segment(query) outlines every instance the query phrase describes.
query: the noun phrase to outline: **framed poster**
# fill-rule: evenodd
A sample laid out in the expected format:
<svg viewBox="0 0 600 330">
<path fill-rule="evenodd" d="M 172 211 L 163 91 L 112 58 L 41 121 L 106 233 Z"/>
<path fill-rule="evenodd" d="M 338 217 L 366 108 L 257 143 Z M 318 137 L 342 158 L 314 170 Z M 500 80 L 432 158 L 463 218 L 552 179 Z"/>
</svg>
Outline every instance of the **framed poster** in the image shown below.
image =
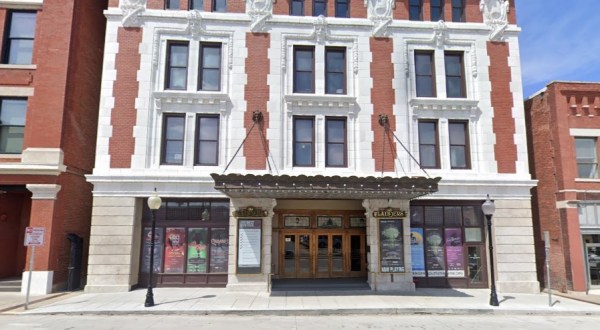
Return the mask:
<svg viewBox="0 0 600 330">
<path fill-rule="evenodd" d="M 228 232 L 227 228 L 211 228 L 210 253 L 210 273 L 226 273 L 228 269 L 229 240 Z"/>
<path fill-rule="evenodd" d="M 411 240 L 412 269 L 413 276 L 418 277 L 425 277 L 425 260 L 424 256 L 425 252 L 423 234 L 423 228 L 411 228 L 410 238 Z"/>
<path fill-rule="evenodd" d="M 366 227 L 366 218 L 363 216 L 350 216 L 350 227 L 353 228 L 362 228 Z"/>
<path fill-rule="evenodd" d="M 262 220 L 258 219 L 238 219 L 238 247 L 237 270 L 237 274 L 252 274 L 261 273 L 261 255 L 262 233 Z"/>
<path fill-rule="evenodd" d="M 427 277 L 446 277 L 445 267 L 444 246 L 443 233 L 441 228 L 427 228 L 425 232 L 426 251 L 427 261 Z"/>
<path fill-rule="evenodd" d="M 160 273 L 162 264 L 163 252 L 163 228 L 155 228 L 155 235 L 154 258 L 153 262 L 154 264 L 153 271 L 155 273 Z M 143 236 L 144 244 L 142 252 L 142 262 L 141 269 L 142 273 L 148 273 L 150 262 L 151 240 L 152 242 L 151 233 L 151 227 L 144 227 Z"/>
<path fill-rule="evenodd" d="M 342 228 L 342 216 L 317 216 L 317 227 L 320 228 Z"/>
<path fill-rule="evenodd" d="M 186 232 L 185 228 L 166 228 L 165 241 L 164 270 L 165 273 L 183 273 L 185 264 L 186 236 Z"/>
<path fill-rule="evenodd" d="M 403 234 L 403 223 L 401 219 L 381 219 L 379 222 L 380 259 L 380 271 L 383 273 L 394 273 L 405 272 L 404 259 Z"/>
<path fill-rule="evenodd" d="M 187 269 L 187 273 L 206 273 L 207 269 L 207 248 L 208 228 L 188 228 Z"/>
<path fill-rule="evenodd" d="M 462 235 L 461 228 L 445 228 L 445 246 L 446 250 L 447 262 L 448 277 L 464 277 L 465 273 L 464 256 L 462 242 Z"/>
<path fill-rule="evenodd" d="M 310 227 L 310 216 L 300 215 L 285 215 L 284 218 L 284 227 L 301 228 L 306 228 Z"/>
</svg>

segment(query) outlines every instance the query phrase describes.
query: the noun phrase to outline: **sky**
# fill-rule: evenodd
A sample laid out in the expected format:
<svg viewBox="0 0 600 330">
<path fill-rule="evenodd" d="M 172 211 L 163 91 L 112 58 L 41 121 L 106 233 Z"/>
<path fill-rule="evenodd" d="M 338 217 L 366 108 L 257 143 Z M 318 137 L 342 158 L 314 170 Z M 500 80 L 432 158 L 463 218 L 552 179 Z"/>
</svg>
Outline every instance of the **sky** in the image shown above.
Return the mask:
<svg viewBox="0 0 600 330">
<path fill-rule="evenodd" d="M 525 99 L 540 90 L 552 81 L 591 81 L 600 82 L 600 0 L 510 0 L 515 2 L 516 6 L 517 24 L 521 27 L 520 40 L 520 47 L 524 95 Z"/>
</svg>

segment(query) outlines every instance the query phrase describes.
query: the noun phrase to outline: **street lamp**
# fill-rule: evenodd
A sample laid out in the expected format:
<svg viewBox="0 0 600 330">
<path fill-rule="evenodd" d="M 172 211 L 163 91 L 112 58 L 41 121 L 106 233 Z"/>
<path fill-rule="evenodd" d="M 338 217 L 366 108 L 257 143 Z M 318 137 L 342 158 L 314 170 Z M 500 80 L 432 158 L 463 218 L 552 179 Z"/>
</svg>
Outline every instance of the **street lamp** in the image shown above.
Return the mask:
<svg viewBox="0 0 600 330">
<path fill-rule="evenodd" d="M 499 306 L 498 298 L 497 296 L 495 284 L 494 261 L 493 247 L 492 238 L 492 217 L 495 211 L 495 205 L 493 201 L 491 201 L 488 193 L 486 201 L 482 205 L 482 210 L 487 220 L 487 224 L 489 245 L 490 264 L 491 274 L 491 283 L 490 306 Z"/>
<path fill-rule="evenodd" d="M 162 202 L 160 197 L 158 195 L 155 188 L 152 196 L 148 198 L 147 202 L 148 206 L 151 211 L 152 215 L 151 240 L 150 255 L 149 271 L 148 284 L 147 292 L 144 307 L 150 307 L 154 306 L 153 291 L 152 285 L 153 283 L 154 255 L 155 245 L 155 238 L 156 216 L 156 212 L 160 207 Z"/>
</svg>

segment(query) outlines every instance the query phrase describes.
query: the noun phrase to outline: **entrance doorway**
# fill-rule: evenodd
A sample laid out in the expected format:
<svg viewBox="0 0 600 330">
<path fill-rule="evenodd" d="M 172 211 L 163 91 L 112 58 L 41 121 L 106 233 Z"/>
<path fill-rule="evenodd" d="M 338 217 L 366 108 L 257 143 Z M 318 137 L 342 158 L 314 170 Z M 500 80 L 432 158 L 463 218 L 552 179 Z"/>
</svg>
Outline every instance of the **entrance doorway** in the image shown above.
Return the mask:
<svg viewBox="0 0 600 330">
<path fill-rule="evenodd" d="M 589 285 L 592 287 L 600 287 L 600 243 L 585 243 L 585 250 L 587 259 L 587 263 L 589 279 Z"/>
<path fill-rule="evenodd" d="M 327 278 L 360 277 L 366 276 L 366 235 L 364 229 L 340 230 L 308 229 L 304 230 L 286 230 L 281 232 L 280 251 L 281 278 Z"/>
</svg>

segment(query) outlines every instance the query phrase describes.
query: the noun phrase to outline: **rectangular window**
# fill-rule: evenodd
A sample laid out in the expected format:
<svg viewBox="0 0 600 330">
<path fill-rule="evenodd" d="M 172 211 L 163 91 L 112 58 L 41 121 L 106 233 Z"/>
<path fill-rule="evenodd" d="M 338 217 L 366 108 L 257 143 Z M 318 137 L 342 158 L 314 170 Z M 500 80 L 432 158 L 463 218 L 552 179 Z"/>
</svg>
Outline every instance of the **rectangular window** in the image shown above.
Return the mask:
<svg viewBox="0 0 600 330">
<path fill-rule="evenodd" d="M 314 117 L 294 117 L 293 122 L 293 145 L 294 143 L 293 152 L 293 166 L 303 166 L 307 167 L 314 166 Z"/>
<path fill-rule="evenodd" d="M 470 169 L 470 155 L 468 126 L 468 122 L 464 121 L 449 121 L 449 135 L 451 169 Z"/>
<path fill-rule="evenodd" d="M 464 4 L 465 0 L 452 0 L 452 21 L 455 22 L 465 22 L 465 6 Z"/>
<path fill-rule="evenodd" d="M 188 55 L 188 42 L 169 42 L 167 48 L 167 63 L 166 70 L 165 89 L 182 90 L 187 89 L 187 77 Z"/>
<path fill-rule="evenodd" d="M 212 0 L 212 12 L 227 12 L 227 1 L 225 0 Z"/>
<path fill-rule="evenodd" d="M 203 10 L 204 4 L 204 0 L 189 0 L 189 9 L 192 10 Z"/>
<path fill-rule="evenodd" d="M 178 10 L 180 9 L 180 0 L 166 0 L 165 3 L 165 9 Z"/>
<path fill-rule="evenodd" d="M 437 121 L 419 121 L 418 127 L 419 143 L 419 152 L 420 164 L 422 168 L 440 168 L 439 163 L 439 150 L 437 128 Z"/>
<path fill-rule="evenodd" d="M 344 18 L 350 17 L 349 16 L 349 1 L 351 0 L 336 0 L 335 5 L 335 17 Z"/>
<path fill-rule="evenodd" d="M 326 17 L 327 15 L 326 10 L 327 6 L 326 4 L 326 0 L 313 0 L 313 16 L 319 16 L 321 15 Z"/>
<path fill-rule="evenodd" d="M 466 98 L 464 75 L 463 54 L 454 52 L 445 52 L 446 88 L 447 98 Z"/>
<path fill-rule="evenodd" d="M 290 15 L 295 16 L 304 16 L 304 0 L 291 0 L 290 5 Z"/>
<path fill-rule="evenodd" d="M 14 11 L 10 11 L 8 16 L 7 23 L 3 61 L 6 64 L 17 64 L 24 65 L 32 63 L 32 54 L 36 22 L 36 12 Z"/>
<path fill-rule="evenodd" d="M 597 146 L 597 138 L 580 137 L 576 137 L 575 140 L 576 154 L 576 158 L 579 178 L 598 178 L 598 169 Z"/>
<path fill-rule="evenodd" d="M 431 14 L 431 21 L 435 21 L 444 20 L 444 0 L 431 0 L 430 8 Z"/>
<path fill-rule="evenodd" d="M 184 140 L 185 126 L 185 114 L 165 114 L 163 120 L 162 151 L 161 160 L 161 164 L 170 165 L 182 165 L 183 163 Z"/>
<path fill-rule="evenodd" d="M 214 166 L 218 165 L 219 134 L 219 116 L 213 115 L 197 115 L 196 135 L 197 139 L 195 161 L 195 165 Z"/>
<path fill-rule="evenodd" d="M 0 99 L 0 154 L 18 154 L 22 153 L 27 105 L 27 99 L 2 98 L 4 99 Z"/>
<path fill-rule="evenodd" d="M 415 51 L 415 65 L 416 87 L 416 97 L 436 97 L 435 79 L 433 61 L 434 56 L 433 52 L 427 51 Z"/>
<path fill-rule="evenodd" d="M 200 58 L 199 62 L 200 68 L 198 86 L 198 90 L 213 91 L 220 91 L 221 65 L 221 44 L 209 43 L 200 43 Z"/>
<path fill-rule="evenodd" d="M 346 118 L 326 117 L 326 167 L 347 167 L 346 126 Z"/>
<path fill-rule="evenodd" d="M 421 21 L 423 20 L 422 13 L 422 6 L 423 8 L 422 0 L 409 0 L 409 19 L 413 21 Z"/>
<path fill-rule="evenodd" d="M 314 47 L 300 46 L 296 46 L 294 49 L 294 70 L 293 77 L 294 81 L 293 88 L 294 93 L 314 93 Z"/>
<path fill-rule="evenodd" d="M 326 49 L 326 78 L 325 76 L 326 90 L 326 94 L 346 94 L 346 48 L 328 47 Z"/>
</svg>

